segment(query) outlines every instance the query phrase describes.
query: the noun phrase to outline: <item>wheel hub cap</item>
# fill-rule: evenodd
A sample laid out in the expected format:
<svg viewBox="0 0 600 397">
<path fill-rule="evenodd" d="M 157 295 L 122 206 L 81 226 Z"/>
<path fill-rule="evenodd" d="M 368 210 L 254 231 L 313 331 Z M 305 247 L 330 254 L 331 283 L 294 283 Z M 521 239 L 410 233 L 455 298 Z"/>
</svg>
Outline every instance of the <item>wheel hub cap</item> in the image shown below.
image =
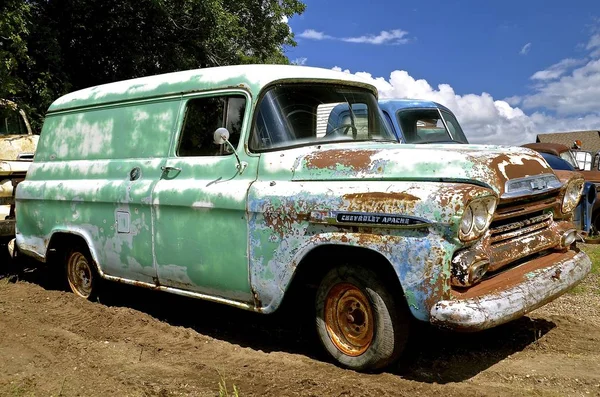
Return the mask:
<svg viewBox="0 0 600 397">
<path fill-rule="evenodd" d="M 364 353 L 372 343 L 374 331 L 373 328 L 373 316 L 370 302 L 366 296 L 360 289 L 353 285 L 348 283 L 341 283 L 332 287 L 327 296 L 325 304 L 325 318 L 327 331 L 332 342 L 343 353 L 350 356 L 358 356 Z"/>
<path fill-rule="evenodd" d="M 84 255 L 78 252 L 71 254 L 68 263 L 67 270 L 68 280 L 71 287 L 75 293 L 85 298 L 90 296 L 92 288 L 92 273 L 88 262 Z"/>
</svg>

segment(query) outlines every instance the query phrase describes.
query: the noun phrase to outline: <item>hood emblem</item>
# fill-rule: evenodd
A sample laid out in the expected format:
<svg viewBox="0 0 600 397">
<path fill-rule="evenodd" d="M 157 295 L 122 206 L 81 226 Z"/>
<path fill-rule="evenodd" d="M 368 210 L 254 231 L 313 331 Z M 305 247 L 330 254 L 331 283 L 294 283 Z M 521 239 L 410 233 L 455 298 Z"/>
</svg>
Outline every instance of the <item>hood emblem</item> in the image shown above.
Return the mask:
<svg viewBox="0 0 600 397">
<path fill-rule="evenodd" d="M 535 179 L 530 181 L 530 185 L 532 190 L 543 190 L 547 188 L 548 183 L 543 179 Z"/>
<path fill-rule="evenodd" d="M 502 194 L 501 198 L 513 198 L 525 196 L 532 194 L 537 194 L 560 188 L 562 184 L 555 174 L 545 174 L 539 175 L 512 179 L 506 182 L 505 187 L 504 194 Z"/>
</svg>

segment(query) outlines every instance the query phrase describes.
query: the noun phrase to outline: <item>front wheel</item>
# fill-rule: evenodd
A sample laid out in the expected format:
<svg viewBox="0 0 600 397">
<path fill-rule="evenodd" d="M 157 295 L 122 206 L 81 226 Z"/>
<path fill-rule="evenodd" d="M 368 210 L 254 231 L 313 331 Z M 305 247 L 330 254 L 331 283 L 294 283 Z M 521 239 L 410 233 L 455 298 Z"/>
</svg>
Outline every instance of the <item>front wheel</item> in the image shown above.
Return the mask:
<svg viewBox="0 0 600 397">
<path fill-rule="evenodd" d="M 323 279 L 318 288 L 316 302 L 316 322 L 318 335 L 324 347 L 339 364 L 354 370 L 363 371 L 380 369 L 394 362 L 400 355 L 405 347 L 409 329 L 409 314 L 404 304 L 397 302 L 377 273 L 359 266 L 343 265 L 332 269 Z"/>
<path fill-rule="evenodd" d="M 93 300 L 97 297 L 99 277 L 93 264 L 88 250 L 83 248 L 73 248 L 67 255 L 65 268 L 68 284 L 72 292 L 76 295 L 89 300 Z"/>
</svg>

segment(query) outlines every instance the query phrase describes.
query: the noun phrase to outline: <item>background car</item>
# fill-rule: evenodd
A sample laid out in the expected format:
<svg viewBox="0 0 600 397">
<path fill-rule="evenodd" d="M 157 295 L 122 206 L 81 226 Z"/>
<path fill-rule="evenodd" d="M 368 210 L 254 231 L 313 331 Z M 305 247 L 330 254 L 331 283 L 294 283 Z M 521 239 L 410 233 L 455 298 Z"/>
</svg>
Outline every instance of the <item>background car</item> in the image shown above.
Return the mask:
<svg viewBox="0 0 600 397">
<path fill-rule="evenodd" d="M 574 213 L 574 222 L 579 230 L 585 232 L 585 240 L 589 243 L 600 243 L 600 239 L 597 236 L 597 231 L 592 223 L 592 219 L 593 209 L 596 202 L 596 185 L 591 182 L 585 182 L 581 199 Z M 566 160 L 556 155 L 545 152 L 540 152 L 541 156 L 545 159 L 552 168 L 556 170 L 561 170 L 576 171 L 576 169 Z"/>
</svg>

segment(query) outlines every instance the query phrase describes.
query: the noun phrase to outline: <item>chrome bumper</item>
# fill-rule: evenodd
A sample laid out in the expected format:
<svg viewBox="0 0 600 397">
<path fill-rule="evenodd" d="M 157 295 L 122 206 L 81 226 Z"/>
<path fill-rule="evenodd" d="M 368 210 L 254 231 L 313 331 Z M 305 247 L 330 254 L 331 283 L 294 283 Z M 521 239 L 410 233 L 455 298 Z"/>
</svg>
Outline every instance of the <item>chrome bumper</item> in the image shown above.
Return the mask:
<svg viewBox="0 0 600 397">
<path fill-rule="evenodd" d="M 430 321 L 434 324 L 459 331 L 475 331 L 487 329 L 513 320 L 551 301 L 566 292 L 580 282 L 591 270 L 591 259 L 583 252 L 579 252 L 574 256 L 546 267 L 525 274 L 522 282 L 506 289 L 499 291 L 493 291 L 488 294 L 464 299 L 446 300 L 435 303 L 430 312 L 431 316 Z"/>
</svg>

